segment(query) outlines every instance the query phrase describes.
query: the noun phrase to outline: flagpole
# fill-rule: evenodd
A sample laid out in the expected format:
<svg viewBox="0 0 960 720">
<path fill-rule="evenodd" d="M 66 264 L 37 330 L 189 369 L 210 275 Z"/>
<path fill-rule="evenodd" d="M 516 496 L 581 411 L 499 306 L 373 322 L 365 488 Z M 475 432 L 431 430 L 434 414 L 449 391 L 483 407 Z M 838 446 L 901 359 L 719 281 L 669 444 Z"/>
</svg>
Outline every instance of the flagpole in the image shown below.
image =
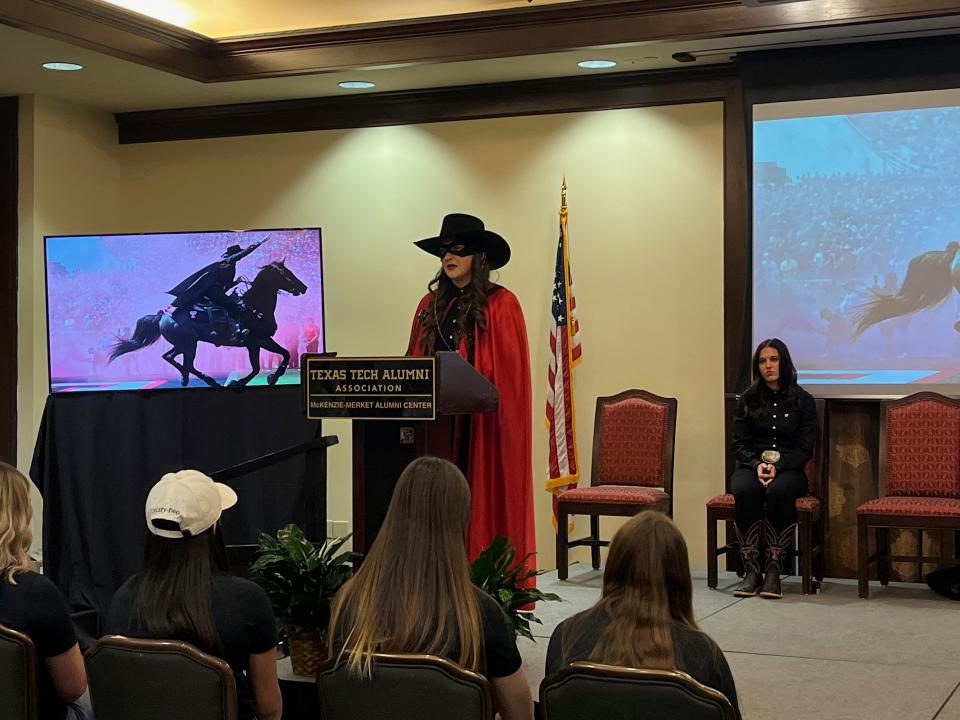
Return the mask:
<svg viewBox="0 0 960 720">
<path fill-rule="evenodd" d="M 573 390 L 572 369 L 579 363 L 573 357 L 573 327 L 575 302 L 572 297 L 572 285 L 569 264 L 569 240 L 567 224 L 568 216 L 566 179 L 564 175 L 561 186 L 560 231 L 556 282 L 562 283 L 565 306 L 562 311 L 566 319 L 561 328 L 556 326 L 553 332 L 564 333 L 563 342 L 557 335 L 556 348 L 564 348 L 564 358 L 557 357 L 555 362 L 552 392 L 558 394 L 557 382 L 559 378 L 567 377 L 561 383 L 567 387 L 559 389 L 559 394 L 569 392 L 568 408 L 562 408 L 564 416 L 569 411 L 569 427 L 565 429 L 564 434 L 569 430 L 569 441 L 564 439 L 562 452 L 566 453 L 567 461 L 559 466 L 560 442 L 556 437 L 557 409 L 556 399 L 552 403 L 548 398 L 548 415 L 545 422 L 551 434 L 551 453 L 557 452 L 559 476 L 553 477 L 553 467 L 545 488 L 553 494 L 553 522 L 556 529 L 556 499 L 565 491 L 577 486 L 580 474 L 578 451 L 576 440 L 575 420 L 576 416 Z M 572 531 L 573 517 L 569 517 L 568 532 Z"/>
</svg>

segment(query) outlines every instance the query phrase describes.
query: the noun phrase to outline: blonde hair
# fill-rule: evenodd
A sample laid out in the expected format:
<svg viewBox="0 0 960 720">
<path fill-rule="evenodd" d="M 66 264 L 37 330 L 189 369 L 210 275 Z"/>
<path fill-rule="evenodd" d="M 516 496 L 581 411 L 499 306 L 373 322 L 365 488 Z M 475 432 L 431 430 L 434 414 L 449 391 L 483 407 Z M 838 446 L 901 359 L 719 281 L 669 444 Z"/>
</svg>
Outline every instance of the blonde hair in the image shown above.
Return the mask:
<svg viewBox="0 0 960 720">
<path fill-rule="evenodd" d="M 606 614 L 608 621 L 594 644 L 590 660 L 621 666 L 671 669 L 675 666 L 672 627 L 675 622 L 699 631 L 693 616 L 691 578 L 686 543 L 678 528 L 666 515 L 650 511 L 637 514 L 619 529 L 612 540 L 604 573 L 602 598 L 595 607 Z"/>
<path fill-rule="evenodd" d="M 374 543 L 356 574 L 345 584 L 336 597 L 332 609 L 329 635 L 331 647 L 343 641 L 337 660 L 345 658 L 349 672 L 367 677 L 371 675 L 373 652 L 419 652 L 444 656 L 456 650 L 458 664 L 472 670 L 481 670 L 482 645 L 479 606 L 470 574 L 466 550 L 466 536 L 471 514 L 470 490 L 462 473 L 452 462 L 432 457 L 421 457 L 408 465 L 399 478 L 384 522 Z"/>
<path fill-rule="evenodd" d="M 0 461 L 0 571 L 5 579 L 12 584 L 17 584 L 13 575 L 30 569 L 30 561 L 27 553 L 32 542 L 30 493 L 28 480 L 13 466 Z"/>
</svg>

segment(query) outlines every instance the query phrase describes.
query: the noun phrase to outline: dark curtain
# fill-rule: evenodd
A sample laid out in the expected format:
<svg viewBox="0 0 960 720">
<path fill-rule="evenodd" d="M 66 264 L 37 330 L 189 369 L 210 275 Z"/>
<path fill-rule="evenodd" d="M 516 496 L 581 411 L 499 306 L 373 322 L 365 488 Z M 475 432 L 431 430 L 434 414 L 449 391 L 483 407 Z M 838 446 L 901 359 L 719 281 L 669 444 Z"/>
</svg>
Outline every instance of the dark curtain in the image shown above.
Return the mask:
<svg viewBox="0 0 960 720">
<path fill-rule="evenodd" d="M 46 403 L 30 473 L 44 497 L 44 572 L 59 585 L 75 608 L 91 607 L 104 614 L 116 589 L 142 566 L 146 536 L 144 505 L 149 489 L 164 473 L 192 467 L 208 473 L 311 440 L 319 433 L 319 423 L 305 420 L 299 385 L 274 388 L 168 391 L 148 393 L 98 393 L 50 396 Z M 229 482 L 239 494 L 239 504 L 223 514 L 222 527 L 227 544 L 254 543 L 260 531 L 272 532 L 290 521 L 304 525 L 306 506 L 325 515 L 325 478 L 308 477 L 306 457 L 301 455 Z"/>
</svg>

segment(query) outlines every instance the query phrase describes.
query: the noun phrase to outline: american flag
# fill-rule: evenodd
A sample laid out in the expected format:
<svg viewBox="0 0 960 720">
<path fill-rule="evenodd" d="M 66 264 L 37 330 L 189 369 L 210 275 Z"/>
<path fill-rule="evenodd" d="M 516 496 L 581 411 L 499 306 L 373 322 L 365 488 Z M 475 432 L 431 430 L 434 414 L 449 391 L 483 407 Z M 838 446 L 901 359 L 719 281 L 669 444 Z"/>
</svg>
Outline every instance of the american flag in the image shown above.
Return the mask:
<svg viewBox="0 0 960 720">
<path fill-rule="evenodd" d="M 564 183 L 560 216 L 560 233 L 557 250 L 555 276 L 552 298 L 552 323 L 550 335 L 550 358 L 546 409 L 549 449 L 549 478 L 545 486 L 553 495 L 554 522 L 556 522 L 557 497 L 564 491 L 577 485 L 579 478 L 579 469 L 576 440 L 572 371 L 581 359 L 580 331 L 572 285 L 569 256 L 569 241 L 567 225 L 566 187 Z"/>
</svg>

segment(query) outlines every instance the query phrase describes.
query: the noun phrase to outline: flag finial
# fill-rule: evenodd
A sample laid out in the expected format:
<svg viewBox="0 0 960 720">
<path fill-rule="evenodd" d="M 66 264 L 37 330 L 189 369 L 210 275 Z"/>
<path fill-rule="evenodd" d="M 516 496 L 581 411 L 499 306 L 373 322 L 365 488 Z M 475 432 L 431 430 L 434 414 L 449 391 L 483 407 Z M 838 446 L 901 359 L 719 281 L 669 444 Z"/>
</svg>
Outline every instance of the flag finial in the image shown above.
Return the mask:
<svg viewBox="0 0 960 720">
<path fill-rule="evenodd" d="M 566 196 L 567 190 L 567 186 L 566 181 L 564 176 L 562 181 L 561 192 L 561 207 L 565 209 L 567 205 Z"/>
</svg>

